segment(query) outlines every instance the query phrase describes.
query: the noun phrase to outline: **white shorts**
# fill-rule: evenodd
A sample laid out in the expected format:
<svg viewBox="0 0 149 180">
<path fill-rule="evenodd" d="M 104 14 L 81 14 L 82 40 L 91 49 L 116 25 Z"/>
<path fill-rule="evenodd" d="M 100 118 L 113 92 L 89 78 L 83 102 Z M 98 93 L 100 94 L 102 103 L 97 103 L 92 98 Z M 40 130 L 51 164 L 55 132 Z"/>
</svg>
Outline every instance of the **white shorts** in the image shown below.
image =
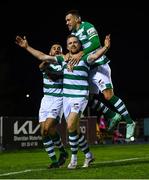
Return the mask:
<svg viewBox="0 0 149 180">
<path fill-rule="evenodd" d="M 111 71 L 110 67 L 108 63 L 101 65 L 96 67 L 96 68 L 90 70 L 89 76 L 90 92 L 92 94 L 98 94 L 98 93 L 103 91 L 104 90 L 109 88 L 112 89 L 113 87 L 112 81 L 111 78 Z"/>
<path fill-rule="evenodd" d="M 73 98 L 63 97 L 63 106 L 65 119 L 67 120 L 68 117 L 71 112 L 82 113 L 83 113 L 87 105 L 88 101 L 85 97 L 79 98 Z"/>
<path fill-rule="evenodd" d="M 62 105 L 63 101 L 63 97 L 57 97 L 45 95 L 43 98 L 42 98 L 40 107 L 39 112 L 39 122 L 43 122 L 46 121 L 47 118 L 59 119 L 59 121 L 62 117 L 63 111 Z"/>
</svg>

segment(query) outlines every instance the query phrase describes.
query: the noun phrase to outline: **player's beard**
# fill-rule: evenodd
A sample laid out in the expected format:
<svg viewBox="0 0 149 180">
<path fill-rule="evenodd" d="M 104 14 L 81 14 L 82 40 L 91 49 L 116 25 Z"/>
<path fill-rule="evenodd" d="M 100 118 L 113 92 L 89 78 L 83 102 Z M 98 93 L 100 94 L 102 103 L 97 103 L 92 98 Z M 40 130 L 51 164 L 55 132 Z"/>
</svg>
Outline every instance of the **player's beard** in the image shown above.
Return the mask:
<svg viewBox="0 0 149 180">
<path fill-rule="evenodd" d="M 77 54 L 79 51 L 79 49 L 75 47 L 76 48 L 72 48 L 71 50 L 71 54 Z"/>
</svg>

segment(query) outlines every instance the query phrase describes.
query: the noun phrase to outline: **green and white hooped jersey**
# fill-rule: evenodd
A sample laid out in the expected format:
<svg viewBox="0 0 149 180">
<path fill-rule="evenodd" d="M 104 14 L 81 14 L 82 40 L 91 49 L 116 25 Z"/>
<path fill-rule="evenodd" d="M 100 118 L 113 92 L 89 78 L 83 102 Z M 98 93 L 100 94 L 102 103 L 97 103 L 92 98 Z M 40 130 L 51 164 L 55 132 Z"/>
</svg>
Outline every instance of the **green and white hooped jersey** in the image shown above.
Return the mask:
<svg viewBox="0 0 149 180">
<path fill-rule="evenodd" d="M 87 56 L 83 56 L 79 63 L 79 64 L 74 66 L 73 72 L 68 72 L 67 69 L 67 65 L 62 56 L 57 56 L 56 59 L 58 63 L 62 65 L 64 70 L 63 71 L 63 96 L 66 97 L 77 98 L 84 97 L 88 98 L 89 92 L 88 76 L 89 70 L 90 68 L 88 63 L 87 62 Z"/>
<path fill-rule="evenodd" d="M 71 35 L 72 34 L 78 37 L 82 44 L 83 48 L 84 49 L 89 48 L 92 44 L 91 39 L 94 37 L 98 37 L 98 33 L 94 26 L 91 23 L 87 22 L 82 22 L 78 30 L 77 30 L 72 31 Z M 110 61 L 109 60 L 105 55 L 104 55 L 98 59 L 94 62 L 94 66 L 103 65 L 101 64 L 105 64 Z M 101 48 L 100 45 L 99 43 L 99 48 Z M 90 53 L 93 53 L 97 50 L 94 51 Z"/>
<path fill-rule="evenodd" d="M 54 96 L 58 97 L 62 97 L 63 95 L 63 80 L 64 79 L 60 78 L 56 80 L 53 80 L 49 79 L 48 74 L 43 71 L 42 74 L 43 72 L 43 89 L 44 95 Z M 57 65 L 49 64 L 49 67 L 48 68 L 50 72 L 50 74 L 56 75 L 57 74 L 63 73 L 62 68 L 60 65 Z"/>
</svg>

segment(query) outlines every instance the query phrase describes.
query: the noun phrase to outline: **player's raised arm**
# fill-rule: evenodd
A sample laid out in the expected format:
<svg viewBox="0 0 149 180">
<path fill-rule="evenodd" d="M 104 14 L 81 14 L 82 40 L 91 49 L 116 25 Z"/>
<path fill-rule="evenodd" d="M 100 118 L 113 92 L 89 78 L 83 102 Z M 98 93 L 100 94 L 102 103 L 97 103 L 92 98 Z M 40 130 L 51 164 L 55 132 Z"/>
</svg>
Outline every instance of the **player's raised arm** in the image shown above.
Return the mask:
<svg viewBox="0 0 149 180">
<path fill-rule="evenodd" d="M 20 36 L 16 36 L 16 40 L 15 43 L 26 50 L 35 57 L 39 60 L 44 61 L 45 61 L 45 60 L 50 62 L 51 63 L 56 63 L 56 61 L 55 56 L 51 56 L 44 53 L 31 47 L 28 42 L 25 36 L 23 38 Z"/>
</svg>

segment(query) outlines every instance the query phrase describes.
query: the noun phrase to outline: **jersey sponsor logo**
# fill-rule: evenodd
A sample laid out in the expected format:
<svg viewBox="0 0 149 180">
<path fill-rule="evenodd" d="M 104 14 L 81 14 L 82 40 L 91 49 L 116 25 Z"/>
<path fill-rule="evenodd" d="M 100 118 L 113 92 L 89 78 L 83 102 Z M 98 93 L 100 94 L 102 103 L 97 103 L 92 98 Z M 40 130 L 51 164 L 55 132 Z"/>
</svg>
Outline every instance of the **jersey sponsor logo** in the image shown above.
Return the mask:
<svg viewBox="0 0 149 180">
<path fill-rule="evenodd" d="M 83 39 L 87 39 L 87 37 L 84 33 L 83 35 L 84 31 L 84 27 L 80 29 L 75 33 L 71 33 L 78 37 L 80 41 L 85 40 Z"/>
<path fill-rule="evenodd" d="M 84 32 L 84 27 L 80 29 L 75 33 L 77 34 L 73 33 L 77 36 L 78 36 Z"/>
<path fill-rule="evenodd" d="M 81 41 L 87 38 L 87 36 L 82 34 L 79 35 L 79 40 Z"/>
</svg>

